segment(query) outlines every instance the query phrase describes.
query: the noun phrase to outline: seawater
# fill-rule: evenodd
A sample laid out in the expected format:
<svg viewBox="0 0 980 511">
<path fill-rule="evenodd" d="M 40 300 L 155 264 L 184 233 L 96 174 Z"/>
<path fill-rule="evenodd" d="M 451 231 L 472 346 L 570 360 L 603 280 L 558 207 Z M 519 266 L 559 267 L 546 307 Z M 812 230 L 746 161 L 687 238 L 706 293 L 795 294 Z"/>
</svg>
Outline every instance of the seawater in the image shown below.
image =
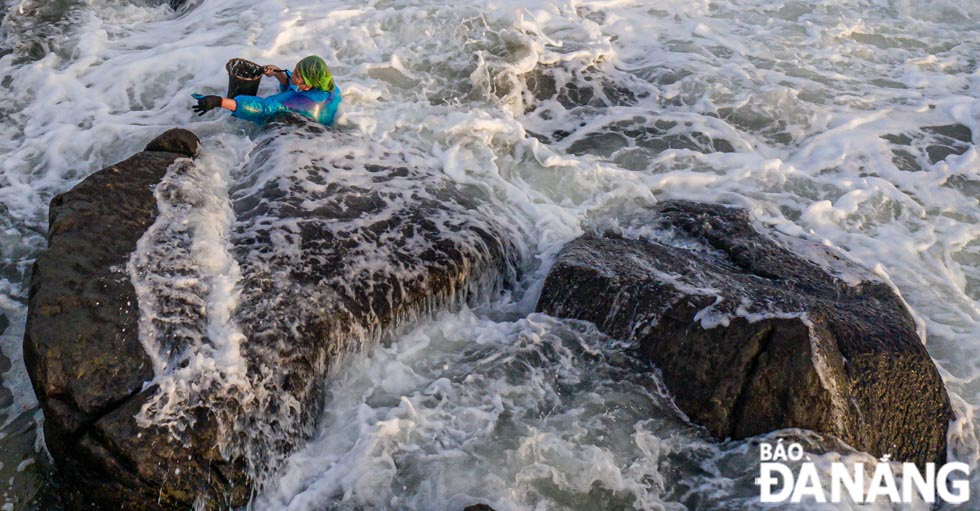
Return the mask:
<svg viewBox="0 0 980 511">
<path fill-rule="evenodd" d="M 170 126 L 188 127 L 202 138 L 205 154 L 190 174 L 168 178 L 174 224 L 154 231 L 164 242 L 186 247 L 186 285 L 206 306 L 200 332 L 221 347 L 203 360 L 234 372 L 239 336 L 236 262 L 229 244 L 231 197 L 261 133 L 224 113 L 192 114 L 190 93 L 223 93 L 227 81 L 222 65 L 233 56 L 286 67 L 310 53 L 326 58 L 346 96 L 335 131 L 390 152 L 415 154 L 456 182 L 481 187 L 520 227 L 524 278 L 503 296 L 422 320 L 388 346 L 366 346 L 333 366 L 318 431 L 267 478 L 252 510 L 390 509 L 458 509 L 479 501 L 500 509 L 757 509 L 758 450 L 755 441 L 717 443 L 682 418 L 653 374 L 632 359 L 626 346 L 586 325 L 532 313 L 545 274 L 563 244 L 590 228 L 634 229 L 624 218 L 665 199 L 695 199 L 747 207 L 758 221 L 783 234 L 822 243 L 892 283 L 908 304 L 946 383 L 956 415 L 949 432 L 950 457 L 972 466 L 971 493 L 980 497 L 980 323 L 980 157 L 974 145 L 980 135 L 980 4 L 948 1 L 553 1 L 441 2 L 381 0 L 359 4 L 284 0 L 192 1 L 175 10 L 165 2 L 100 0 L 48 2 L 6 0 L 0 37 L 0 311 L 11 323 L 0 339 L 0 503 L 4 510 L 49 509 L 53 491 L 39 426 L 42 420 L 23 365 L 21 348 L 31 263 L 44 246 L 48 201 L 98 169 L 129 156 Z M 806 432 L 787 432 L 826 465 L 838 460 L 871 462 L 871 457 Z M 131 263 L 142 297 L 166 292 L 174 281 L 137 270 L 155 254 L 149 241 Z M 328 133 L 297 157 L 313 159 L 332 150 Z M 157 357 L 157 374 L 179 388 L 183 378 Z M 141 312 L 151 325 L 157 311 L 149 299 Z M 890 509 L 883 501 L 859 509 Z M 852 509 L 848 502 L 819 509 Z M 152 351 L 152 331 L 143 340 Z"/>
</svg>

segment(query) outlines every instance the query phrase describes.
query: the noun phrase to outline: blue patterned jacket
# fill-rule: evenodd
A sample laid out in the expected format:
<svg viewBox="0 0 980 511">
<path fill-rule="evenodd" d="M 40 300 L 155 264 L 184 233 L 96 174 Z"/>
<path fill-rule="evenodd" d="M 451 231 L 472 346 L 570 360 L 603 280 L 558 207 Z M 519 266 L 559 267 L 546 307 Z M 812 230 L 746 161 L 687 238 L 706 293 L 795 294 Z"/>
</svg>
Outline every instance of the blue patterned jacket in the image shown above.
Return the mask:
<svg viewBox="0 0 980 511">
<path fill-rule="evenodd" d="M 312 89 L 305 91 L 299 91 L 287 81 L 287 85 L 280 85 L 280 93 L 264 98 L 253 96 L 241 95 L 234 98 L 237 104 L 236 110 L 232 112 L 233 116 L 263 125 L 274 114 L 282 112 L 291 112 L 301 115 L 328 126 L 332 124 L 339 104 L 341 100 L 341 92 L 339 87 L 335 86 L 333 91 L 326 91 L 319 89 Z"/>
</svg>

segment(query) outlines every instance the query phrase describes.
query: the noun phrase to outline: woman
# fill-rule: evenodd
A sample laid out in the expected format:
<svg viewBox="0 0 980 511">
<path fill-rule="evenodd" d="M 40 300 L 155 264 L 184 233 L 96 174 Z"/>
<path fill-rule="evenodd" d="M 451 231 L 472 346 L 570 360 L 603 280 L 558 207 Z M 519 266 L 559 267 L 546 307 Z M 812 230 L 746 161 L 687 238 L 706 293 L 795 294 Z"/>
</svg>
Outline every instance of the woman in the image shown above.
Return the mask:
<svg viewBox="0 0 980 511">
<path fill-rule="evenodd" d="M 231 110 L 233 116 L 263 125 L 274 113 L 289 112 L 299 114 L 326 125 L 332 125 L 341 97 L 341 92 L 335 84 L 331 73 L 324 60 L 317 56 L 308 56 L 300 61 L 292 72 L 282 70 L 272 65 L 264 66 L 264 76 L 275 76 L 280 83 L 280 93 L 264 98 L 254 96 L 240 95 L 233 99 L 216 96 L 202 96 L 193 108 L 200 115 L 219 107 Z"/>
</svg>

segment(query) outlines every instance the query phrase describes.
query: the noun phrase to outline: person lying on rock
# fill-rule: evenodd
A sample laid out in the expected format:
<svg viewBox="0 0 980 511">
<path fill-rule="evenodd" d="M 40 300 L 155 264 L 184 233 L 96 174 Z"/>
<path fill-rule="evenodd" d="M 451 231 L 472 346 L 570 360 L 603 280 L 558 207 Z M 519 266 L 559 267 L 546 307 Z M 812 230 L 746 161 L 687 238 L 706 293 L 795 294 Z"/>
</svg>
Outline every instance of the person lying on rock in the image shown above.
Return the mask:
<svg viewBox="0 0 980 511">
<path fill-rule="evenodd" d="M 311 55 L 299 61 L 292 72 L 283 70 L 273 65 L 262 66 L 264 75 L 276 77 L 280 83 L 279 93 L 265 98 L 255 96 L 239 95 L 232 99 L 213 95 L 205 96 L 195 95 L 198 101 L 192 109 L 200 115 L 219 107 L 231 110 L 233 116 L 259 124 L 263 124 L 276 113 L 289 112 L 301 115 L 328 126 L 332 124 L 341 98 L 341 92 L 334 82 L 331 72 L 323 59 L 317 56 Z"/>
</svg>

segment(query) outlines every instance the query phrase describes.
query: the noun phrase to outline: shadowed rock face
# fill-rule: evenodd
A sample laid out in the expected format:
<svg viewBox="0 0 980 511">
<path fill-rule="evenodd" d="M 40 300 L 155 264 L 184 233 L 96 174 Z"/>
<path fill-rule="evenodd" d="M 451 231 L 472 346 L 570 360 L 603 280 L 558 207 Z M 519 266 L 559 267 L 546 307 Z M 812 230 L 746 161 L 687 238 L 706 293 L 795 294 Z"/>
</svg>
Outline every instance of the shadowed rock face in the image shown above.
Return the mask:
<svg viewBox="0 0 980 511">
<path fill-rule="evenodd" d="M 145 151 L 93 175 L 52 202 L 48 250 L 38 258 L 32 279 L 25 344 L 26 365 L 45 413 L 45 438 L 64 482 L 63 491 L 71 509 L 184 510 L 196 505 L 209 509 L 245 505 L 256 481 L 311 431 L 324 395 L 324 373 L 338 354 L 355 350 L 419 314 L 497 290 L 516 265 L 512 234 L 486 205 L 486 193 L 457 186 L 437 169 L 419 167 L 412 158 L 379 152 L 369 143 L 304 122 L 271 125 L 235 181 L 230 199 L 236 214 L 225 240 L 241 274 L 234 320 L 245 338 L 239 354 L 248 368 L 244 381 L 226 382 L 212 370 L 179 382 L 194 392 L 171 401 L 160 389 L 180 378 L 154 373 L 154 360 L 169 360 L 176 369 L 215 350 L 200 297 L 155 287 L 138 295 L 160 297 L 151 316 L 142 318 L 131 271 L 155 273 L 161 282 L 199 280 L 191 263 L 180 259 L 180 240 L 155 239 L 160 217 L 153 190 L 187 173 L 194 163 L 180 158 L 196 154 L 197 140 L 189 131 L 160 137 Z M 288 159 L 312 144 L 330 143 L 346 149 L 318 158 Z M 170 255 L 160 260 L 131 261 L 138 246 L 163 244 L 138 253 Z M 140 340 L 138 333 L 145 322 L 155 323 L 157 337 Z M 168 183 L 161 197 L 176 201 Z M 181 335 L 196 328 L 206 334 L 200 337 Z M 163 382 L 145 389 L 145 381 Z M 171 212 L 183 205 L 170 203 Z"/>
<path fill-rule="evenodd" d="M 783 428 L 802 428 L 835 435 L 860 450 L 920 464 L 945 460 L 947 425 L 952 416 L 947 393 L 934 365 L 918 337 L 910 313 L 888 285 L 816 245 L 793 242 L 806 256 L 797 255 L 753 227 L 746 211 L 721 206 L 679 202 L 660 205 L 653 220 L 664 235 L 657 241 L 586 235 L 566 245 L 547 278 L 537 309 L 548 314 L 591 321 L 610 336 L 636 341 L 641 352 L 661 369 L 664 381 L 681 410 L 716 437 L 739 439 Z"/>
<path fill-rule="evenodd" d="M 525 107 L 525 123 L 529 135 L 547 144 L 576 155 L 591 155 L 612 159 L 625 168 L 633 170 L 643 169 L 652 156 L 670 150 L 691 151 L 706 154 L 718 152 L 733 153 L 736 149 L 731 141 L 719 136 L 723 126 L 717 124 L 708 132 L 694 130 L 692 121 L 681 115 L 671 116 L 659 111 L 646 114 L 638 106 L 653 95 L 660 95 L 659 89 L 651 86 L 649 78 L 588 65 L 584 67 L 560 63 L 552 65 L 538 66 L 524 77 L 522 100 Z M 624 118 L 606 111 L 625 108 L 636 110 L 635 115 Z M 606 14 L 578 7 L 585 16 L 600 18 Z M 599 125 L 594 120 L 608 115 L 616 119 Z"/>
<path fill-rule="evenodd" d="M 111 506 L 132 509 L 157 509 L 158 490 L 149 486 L 168 477 L 168 465 L 153 462 L 175 457 L 201 456 L 206 451 L 172 444 L 162 431 L 145 431 L 142 437 L 133 417 L 152 389 L 142 392 L 144 383 L 154 378 L 151 362 L 138 338 L 138 306 L 135 292 L 125 266 L 140 237 L 158 214 L 152 189 L 174 163 L 197 154 L 198 138 L 188 130 L 169 130 L 149 144 L 147 150 L 89 176 L 70 191 L 54 198 L 50 207 L 49 248 L 38 257 L 33 268 L 24 346 L 25 364 L 45 415 L 45 440 L 63 479 L 66 502 L 73 509 L 104 509 Z M 215 469 L 189 473 L 197 480 L 185 483 L 187 487 L 220 486 L 220 478 L 212 475 L 228 463 L 211 453 Z M 161 504 L 169 502 L 162 494 Z"/>
</svg>

